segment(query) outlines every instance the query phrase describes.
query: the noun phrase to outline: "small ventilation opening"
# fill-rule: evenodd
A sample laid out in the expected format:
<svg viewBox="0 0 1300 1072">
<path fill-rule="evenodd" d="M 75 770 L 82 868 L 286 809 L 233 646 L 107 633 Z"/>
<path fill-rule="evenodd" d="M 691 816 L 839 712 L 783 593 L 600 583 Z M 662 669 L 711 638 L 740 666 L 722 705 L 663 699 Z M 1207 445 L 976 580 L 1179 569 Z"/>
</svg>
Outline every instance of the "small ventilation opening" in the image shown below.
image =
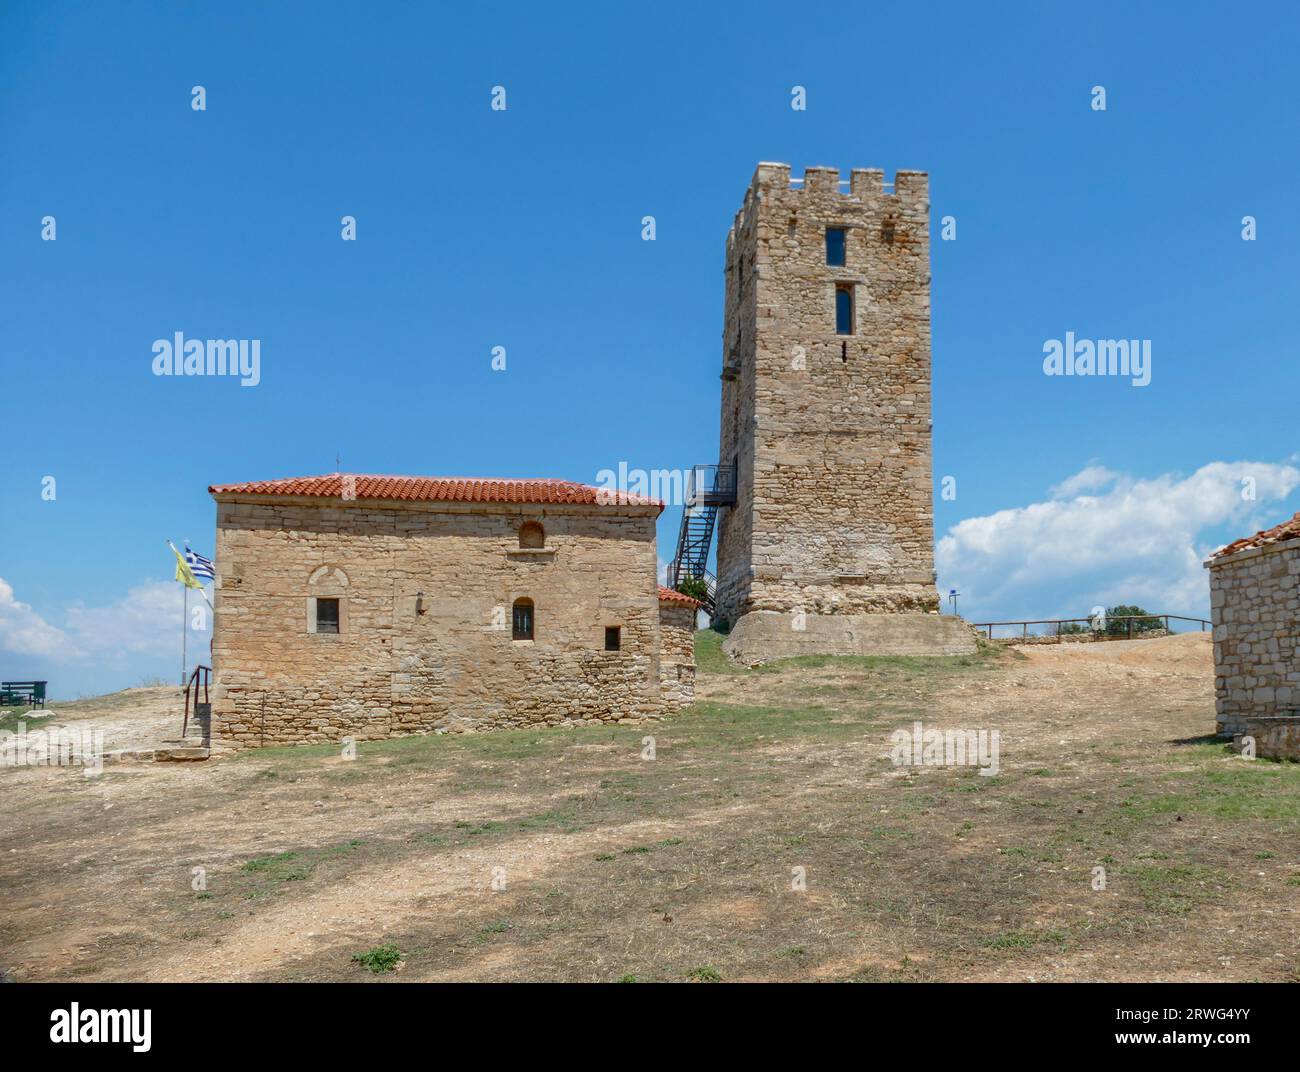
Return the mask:
<svg viewBox="0 0 1300 1072">
<path fill-rule="evenodd" d="M 607 651 L 616 651 L 620 650 L 621 644 L 621 629 L 617 626 L 605 628 L 605 636 L 604 649 Z"/>
</svg>

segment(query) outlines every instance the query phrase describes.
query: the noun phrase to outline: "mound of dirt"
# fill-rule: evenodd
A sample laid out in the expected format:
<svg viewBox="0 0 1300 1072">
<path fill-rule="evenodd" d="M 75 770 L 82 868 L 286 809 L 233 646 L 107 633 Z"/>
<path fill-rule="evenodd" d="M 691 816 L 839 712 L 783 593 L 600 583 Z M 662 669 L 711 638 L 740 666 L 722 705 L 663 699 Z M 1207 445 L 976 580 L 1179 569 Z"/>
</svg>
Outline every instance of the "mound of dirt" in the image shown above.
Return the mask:
<svg viewBox="0 0 1300 1072">
<path fill-rule="evenodd" d="M 1019 648 L 1034 664 L 1057 665 L 1091 661 L 1106 662 L 1128 667 L 1160 670 L 1197 671 L 1213 672 L 1212 635 L 1209 631 L 1174 635 L 1144 640 L 1123 640 L 1091 643 L 1030 646 Z"/>
<path fill-rule="evenodd" d="M 67 702 L 50 701 L 44 711 L 36 709 L 27 716 L 33 719 L 48 715 L 48 721 L 40 722 L 36 728 L 49 731 L 67 727 L 103 732 L 105 751 L 155 748 L 161 740 L 179 737 L 184 713 L 184 694 L 178 686 L 159 686 L 127 689 L 97 697 Z"/>
</svg>

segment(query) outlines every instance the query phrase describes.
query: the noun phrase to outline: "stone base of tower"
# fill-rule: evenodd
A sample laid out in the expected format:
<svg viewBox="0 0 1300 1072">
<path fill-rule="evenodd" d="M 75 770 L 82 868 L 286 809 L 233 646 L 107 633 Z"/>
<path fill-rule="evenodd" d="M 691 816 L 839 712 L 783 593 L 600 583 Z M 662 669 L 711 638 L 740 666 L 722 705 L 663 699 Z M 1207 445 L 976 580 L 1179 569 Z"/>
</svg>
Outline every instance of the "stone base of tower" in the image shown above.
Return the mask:
<svg viewBox="0 0 1300 1072">
<path fill-rule="evenodd" d="M 842 655 L 903 655 L 948 656 L 974 653 L 977 647 L 974 631 L 963 619 L 952 615 L 920 614 L 803 615 L 801 630 L 793 628 L 795 620 L 791 612 L 751 611 L 738 619 L 722 646 L 724 651 L 738 662 L 748 665 L 794 656 L 817 654 Z"/>
</svg>

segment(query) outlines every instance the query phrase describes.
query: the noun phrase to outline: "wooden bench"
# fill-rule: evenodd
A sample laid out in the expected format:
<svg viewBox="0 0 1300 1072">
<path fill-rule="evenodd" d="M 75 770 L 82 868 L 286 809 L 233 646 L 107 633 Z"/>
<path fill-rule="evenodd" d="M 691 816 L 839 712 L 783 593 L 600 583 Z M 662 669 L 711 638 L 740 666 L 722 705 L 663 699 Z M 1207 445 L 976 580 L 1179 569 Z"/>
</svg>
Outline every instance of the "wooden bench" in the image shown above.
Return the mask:
<svg viewBox="0 0 1300 1072">
<path fill-rule="evenodd" d="M 27 706 L 44 708 L 45 704 L 47 681 L 0 681 L 0 706 Z"/>
</svg>

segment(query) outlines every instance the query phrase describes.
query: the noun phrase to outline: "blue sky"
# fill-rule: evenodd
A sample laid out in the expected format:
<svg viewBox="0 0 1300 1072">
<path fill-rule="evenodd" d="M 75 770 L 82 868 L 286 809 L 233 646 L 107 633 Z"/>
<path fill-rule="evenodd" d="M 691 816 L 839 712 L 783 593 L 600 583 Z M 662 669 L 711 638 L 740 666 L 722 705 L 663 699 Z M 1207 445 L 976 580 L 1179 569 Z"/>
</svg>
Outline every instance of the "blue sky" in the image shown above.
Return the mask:
<svg viewBox="0 0 1300 1072">
<path fill-rule="evenodd" d="M 8 412 L 0 487 L 0 677 L 48 677 L 60 697 L 177 675 L 179 603 L 164 538 L 213 549 L 212 483 L 344 470 L 445 475 L 556 476 L 592 482 L 603 467 L 677 468 L 716 458 L 724 237 L 757 160 L 931 173 L 936 527 L 941 588 L 960 587 L 971 618 L 1069 615 L 1131 597 L 1158 611 L 1206 614 L 1203 552 L 1300 510 L 1295 424 L 1298 250 L 1297 13 L 1287 5 L 832 5 L 490 5 L 6 3 L 0 13 L 0 350 Z M 151 344 L 180 330 L 190 337 L 261 339 L 261 384 L 153 376 Z M 1044 376 L 1043 342 L 1075 335 L 1152 339 L 1152 383 Z M 670 557 L 679 511 L 660 519 L 660 558 Z M 938 241 L 939 219 L 956 217 L 957 240 Z M 343 215 L 357 218 L 357 242 L 339 239 Z M 807 111 L 790 109 L 792 86 L 807 87 Z M 507 347 L 506 372 L 490 369 L 492 346 Z M 937 499 L 942 476 L 956 477 L 956 499 Z M 640 240 L 644 215 L 657 217 L 657 241 Z M 207 111 L 191 110 L 192 86 L 206 87 Z M 506 87 L 506 111 L 489 108 L 494 85 Z M 1244 215 L 1257 218 L 1257 240 L 1241 240 Z M 56 217 L 57 240 L 41 240 L 44 216 Z M 1106 111 L 1090 107 L 1094 85 L 1106 87 Z M 56 477 L 57 498 L 42 499 L 43 477 Z"/>
</svg>

